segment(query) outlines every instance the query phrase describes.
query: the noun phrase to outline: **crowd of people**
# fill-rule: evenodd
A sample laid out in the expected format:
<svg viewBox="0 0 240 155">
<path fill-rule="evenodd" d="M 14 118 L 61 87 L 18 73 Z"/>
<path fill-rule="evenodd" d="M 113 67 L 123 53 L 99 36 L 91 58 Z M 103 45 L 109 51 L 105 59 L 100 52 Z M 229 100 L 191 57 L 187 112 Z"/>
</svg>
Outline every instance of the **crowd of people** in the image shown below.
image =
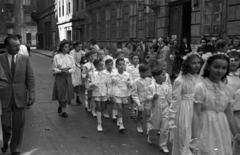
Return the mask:
<svg viewBox="0 0 240 155">
<path fill-rule="evenodd" d="M 147 44 L 145 38 L 139 43 L 127 42 L 126 47 L 116 49 L 114 57 L 110 54 L 108 47 L 100 48 L 94 38 L 90 39 L 88 47 L 84 46 L 78 41 L 74 42 L 71 50 L 70 44 L 66 40 L 62 41 L 57 52 L 54 52 L 53 63 L 52 68 L 54 72 L 55 78 L 53 94 L 53 100 L 59 100 L 58 112 L 67 119 L 68 115 L 66 109 L 67 104 L 74 98 L 74 91 L 76 94 L 76 102 L 78 105 L 84 102 L 86 111 L 90 112 L 96 119 L 96 129 L 100 132 L 104 130 L 102 127 L 102 116 L 110 119 L 109 112 L 111 108 L 112 119 L 116 122 L 120 133 L 124 133 L 125 130 L 123 117 L 125 105 L 131 110 L 131 119 L 135 119 L 137 123 L 136 128 L 138 133 L 143 133 L 142 123 L 145 122 L 146 127 L 147 141 L 150 145 L 152 142 L 152 134 L 160 133 L 159 146 L 164 153 L 169 153 L 167 145 L 168 141 L 172 142 L 172 155 L 213 155 L 218 154 L 225 155 L 240 154 L 240 148 L 240 50 L 239 39 L 235 38 L 230 45 L 225 41 L 212 36 L 210 43 L 205 37 L 200 40 L 201 45 L 193 51 L 187 38 L 182 38 L 182 42 L 179 47 L 178 40 L 173 40 L 171 44 L 168 38 L 164 38 L 154 39 L 151 44 Z M 81 101 L 79 97 L 82 87 L 85 91 L 85 101 Z"/>
</svg>

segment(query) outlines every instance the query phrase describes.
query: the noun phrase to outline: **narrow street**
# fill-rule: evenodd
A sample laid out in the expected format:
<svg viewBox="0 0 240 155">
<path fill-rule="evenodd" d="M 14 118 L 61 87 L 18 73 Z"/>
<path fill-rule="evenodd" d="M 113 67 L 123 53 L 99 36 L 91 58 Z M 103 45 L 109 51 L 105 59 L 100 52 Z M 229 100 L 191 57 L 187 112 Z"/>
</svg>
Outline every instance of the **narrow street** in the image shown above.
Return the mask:
<svg viewBox="0 0 240 155">
<path fill-rule="evenodd" d="M 67 111 L 69 115 L 67 119 L 60 116 L 57 112 L 58 103 L 51 100 L 54 77 L 51 70 L 51 58 L 38 54 L 32 52 L 31 61 L 35 75 L 36 85 L 36 103 L 30 108 L 26 110 L 26 120 L 25 127 L 22 150 L 23 155 L 151 155 L 163 155 L 158 146 L 158 136 L 156 135 L 152 145 L 149 145 L 146 140 L 146 135 L 137 133 L 136 129 L 136 125 L 134 121 L 130 119 L 130 112 L 125 106 L 124 122 L 126 130 L 124 134 L 120 134 L 116 125 L 111 119 L 103 119 L 103 126 L 104 132 L 101 133 L 97 132 L 96 125 L 96 119 L 91 116 L 88 112 L 86 112 L 83 105 L 78 107 L 74 106 L 68 106 Z M 109 113 L 111 108 L 109 107 Z M 83 98 L 81 98 L 82 102 Z"/>
</svg>

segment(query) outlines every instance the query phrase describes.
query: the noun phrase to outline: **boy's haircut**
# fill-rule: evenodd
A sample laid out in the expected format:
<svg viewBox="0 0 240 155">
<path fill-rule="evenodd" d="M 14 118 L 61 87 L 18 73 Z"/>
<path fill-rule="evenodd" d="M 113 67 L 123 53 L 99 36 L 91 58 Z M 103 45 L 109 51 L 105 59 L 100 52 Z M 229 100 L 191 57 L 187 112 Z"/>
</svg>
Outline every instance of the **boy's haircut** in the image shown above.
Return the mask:
<svg viewBox="0 0 240 155">
<path fill-rule="evenodd" d="M 125 54 L 124 53 L 122 49 L 117 49 L 116 53 L 116 57 L 117 57 L 121 54 Z"/>
<path fill-rule="evenodd" d="M 152 75 L 155 79 L 156 76 L 158 76 L 163 73 L 163 69 L 161 68 L 157 68 L 157 67 L 153 69 L 152 71 Z"/>
<path fill-rule="evenodd" d="M 133 54 L 131 54 L 130 59 L 131 61 L 135 55 L 136 56 L 139 58 L 139 55 L 135 53 Z"/>
<path fill-rule="evenodd" d="M 85 57 L 88 58 L 92 55 L 96 54 L 96 51 L 94 50 L 89 51 L 91 52 L 86 53 Z"/>
<path fill-rule="evenodd" d="M 101 62 L 103 61 L 100 59 L 95 59 L 93 62 L 95 69 L 97 65 Z"/>
<path fill-rule="evenodd" d="M 123 58 L 118 58 L 116 61 L 116 65 L 121 61 L 125 62 Z"/>
<path fill-rule="evenodd" d="M 140 64 L 139 68 L 138 68 L 140 73 L 143 73 L 151 69 L 150 68 L 148 65 L 143 65 L 145 64 L 141 65 Z"/>
<path fill-rule="evenodd" d="M 105 61 L 105 65 L 109 64 L 111 61 L 113 64 L 113 60 L 112 59 L 108 59 Z"/>
</svg>

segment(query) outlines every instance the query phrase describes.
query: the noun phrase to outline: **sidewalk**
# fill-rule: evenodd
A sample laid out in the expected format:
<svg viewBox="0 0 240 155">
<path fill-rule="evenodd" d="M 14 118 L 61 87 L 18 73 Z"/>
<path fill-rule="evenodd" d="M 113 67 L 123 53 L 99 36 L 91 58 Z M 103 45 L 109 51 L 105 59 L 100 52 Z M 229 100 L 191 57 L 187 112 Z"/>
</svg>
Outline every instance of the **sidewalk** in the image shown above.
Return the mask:
<svg viewBox="0 0 240 155">
<path fill-rule="evenodd" d="M 52 51 L 40 49 L 31 49 L 31 52 L 37 53 L 48 57 L 52 58 Z"/>
</svg>

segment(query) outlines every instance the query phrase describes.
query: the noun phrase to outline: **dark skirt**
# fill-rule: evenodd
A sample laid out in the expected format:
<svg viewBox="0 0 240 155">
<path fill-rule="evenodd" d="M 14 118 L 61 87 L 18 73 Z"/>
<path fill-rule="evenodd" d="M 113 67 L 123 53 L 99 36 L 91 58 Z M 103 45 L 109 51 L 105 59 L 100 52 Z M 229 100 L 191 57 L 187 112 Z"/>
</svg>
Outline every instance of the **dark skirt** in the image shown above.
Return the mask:
<svg viewBox="0 0 240 155">
<path fill-rule="evenodd" d="M 72 82 L 71 74 L 56 74 L 55 79 L 53 90 L 53 93 L 52 100 L 58 100 L 60 102 L 68 102 L 72 100 L 73 98 L 74 100 L 74 92 Z"/>
</svg>

